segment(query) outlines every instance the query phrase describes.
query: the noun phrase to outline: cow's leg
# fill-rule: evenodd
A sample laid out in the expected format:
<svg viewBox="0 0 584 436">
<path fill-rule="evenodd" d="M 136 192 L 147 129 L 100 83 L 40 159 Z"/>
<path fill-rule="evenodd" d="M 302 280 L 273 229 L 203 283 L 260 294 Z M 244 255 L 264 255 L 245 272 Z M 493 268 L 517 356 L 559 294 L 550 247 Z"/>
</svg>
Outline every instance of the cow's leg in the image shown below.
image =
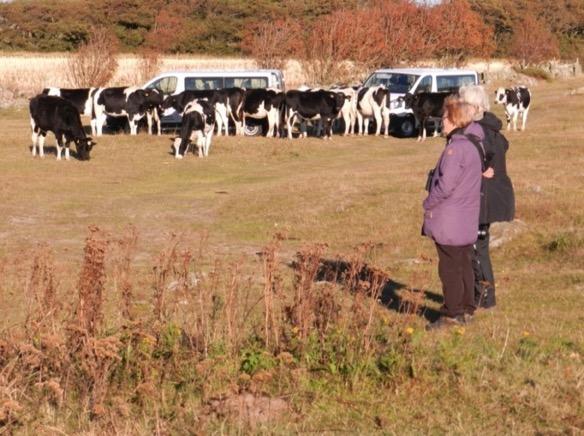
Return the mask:
<svg viewBox="0 0 584 436">
<path fill-rule="evenodd" d="M 382 116 L 383 114 L 384 132 L 384 137 L 387 138 L 389 137 L 389 129 L 390 119 L 390 115 L 388 111 L 383 111 Z"/>
<path fill-rule="evenodd" d="M 368 136 L 369 132 L 369 125 L 370 121 L 369 117 L 363 117 L 363 134 L 364 136 Z"/>
<path fill-rule="evenodd" d="M 291 110 L 289 110 L 287 115 L 286 120 L 287 133 L 288 139 L 292 140 L 293 139 L 292 132 L 292 124 L 294 116 L 294 115 Z"/>
<path fill-rule="evenodd" d="M 138 123 L 140 119 L 137 115 L 128 114 L 128 120 L 130 128 L 130 134 L 133 136 L 137 135 L 138 131 Z"/>
<path fill-rule="evenodd" d="M 38 138 L 39 157 L 44 158 L 44 145 L 46 136 L 46 132 L 43 132 L 41 131 Z"/>
<path fill-rule="evenodd" d="M 518 119 L 519 111 L 515 111 L 514 115 L 513 116 L 513 130 L 516 131 L 517 131 L 517 123 Z"/>
<path fill-rule="evenodd" d="M 35 155 L 36 157 L 36 150 L 38 142 L 39 137 L 39 133 L 34 130 L 36 130 L 33 126 L 33 130 L 31 135 L 32 145 L 32 150 L 31 150 L 33 158 Z"/>
<path fill-rule="evenodd" d="M 175 159 L 182 159 L 183 157 L 180 153 L 180 149 L 182 145 L 182 138 L 180 137 L 178 137 L 174 139 L 174 143 L 173 144 L 175 151 Z"/>
<path fill-rule="evenodd" d="M 217 104 L 216 107 L 215 111 L 215 115 L 217 130 L 217 135 L 221 137 L 223 125 L 223 119 L 222 114 L 219 108 L 219 104 Z"/>
<path fill-rule="evenodd" d="M 348 136 L 350 131 L 350 119 L 351 117 L 349 112 L 347 111 L 345 111 L 342 115 L 342 116 L 345 126 L 344 136 Z"/>
<path fill-rule="evenodd" d="M 153 116 L 152 112 L 150 111 L 149 110 L 146 114 L 147 120 L 148 130 L 148 134 L 151 135 L 152 135 Z"/>
<path fill-rule="evenodd" d="M 57 160 L 61 160 L 61 157 L 63 145 L 63 137 L 62 133 L 55 133 L 56 142 L 57 154 Z"/>
<path fill-rule="evenodd" d="M 161 119 L 158 113 L 158 109 L 155 109 L 155 118 L 157 125 L 157 136 L 161 136 Z"/>
<path fill-rule="evenodd" d="M 320 122 L 324 123 L 323 124 L 324 130 L 323 139 L 327 139 L 332 140 L 332 119 L 330 118 L 326 118 Z"/>
<path fill-rule="evenodd" d="M 96 127 L 96 136 L 102 136 L 103 134 L 103 126 L 104 126 L 107 119 L 107 114 L 103 113 L 98 116 L 96 116 L 96 121 L 95 119 Z"/>
<path fill-rule="evenodd" d="M 273 112 L 271 109 L 267 114 L 268 128 L 266 135 L 267 138 L 271 138 L 275 135 L 273 131 L 275 122 Z"/>
<path fill-rule="evenodd" d="M 528 114 L 529 108 L 527 108 L 523 111 L 522 118 L 522 126 L 521 130 L 524 131 L 526 126 L 526 122 Z"/>
<path fill-rule="evenodd" d="M 359 112 L 358 111 L 356 115 L 357 119 L 357 129 L 356 134 L 358 135 L 362 135 L 363 129 L 362 122 L 363 124 L 363 118 L 361 113 Z"/>
<path fill-rule="evenodd" d="M 381 110 L 380 108 L 377 108 L 373 110 L 373 114 L 375 119 L 376 125 L 376 129 L 375 136 L 379 136 L 380 135 L 382 119 Z"/>
<path fill-rule="evenodd" d="M 213 132 L 211 129 L 205 136 L 205 154 L 204 152 L 205 157 L 207 157 L 209 153 L 211 145 L 213 133 Z"/>
<path fill-rule="evenodd" d="M 506 130 L 509 131 L 511 127 L 511 115 L 507 112 L 505 113 L 507 125 Z"/>
</svg>

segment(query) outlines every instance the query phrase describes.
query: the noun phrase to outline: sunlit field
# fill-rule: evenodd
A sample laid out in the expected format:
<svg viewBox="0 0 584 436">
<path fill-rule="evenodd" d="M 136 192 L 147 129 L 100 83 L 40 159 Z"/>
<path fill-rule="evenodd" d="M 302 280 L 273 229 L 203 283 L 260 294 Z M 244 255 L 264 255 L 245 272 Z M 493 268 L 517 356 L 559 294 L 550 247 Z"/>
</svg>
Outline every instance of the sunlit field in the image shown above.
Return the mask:
<svg viewBox="0 0 584 436">
<path fill-rule="evenodd" d="M 498 307 L 477 313 L 475 323 L 454 331 L 426 333 L 423 326 L 435 316 L 442 300 L 434 245 L 420 235 L 425 176 L 440 154 L 445 140 L 433 137 L 420 144 L 413 138 L 333 137 L 333 141 L 214 137 L 208 159 L 190 155 L 178 162 L 170 152 L 171 136 L 108 134 L 97 138 L 89 162 L 55 160 L 53 135 L 48 135 L 45 159 L 30 156 L 30 122 L 26 108 L 0 110 L 0 428 L 23 433 L 195 434 L 213 432 L 338 433 L 579 434 L 584 428 L 584 97 L 569 92 L 584 85 L 583 78 L 532 86 L 533 101 L 526 132 L 509 132 L 508 170 L 514 184 L 517 204 L 517 223 L 492 230 L 496 238 L 509 231 L 492 254 L 497 283 Z M 349 275 L 355 282 L 330 281 L 309 270 L 324 259 L 340 260 L 377 270 L 384 283 Z M 100 290 L 97 327 L 83 329 L 78 301 L 94 287 Z M 73 344 L 100 344 L 108 339 L 109 354 L 91 350 L 97 365 L 82 370 Z M 70 372 L 55 365 L 57 355 L 69 356 Z M 272 414 L 259 401 L 266 398 L 280 401 Z M 48 288 L 46 270 L 51 274 L 52 303 L 42 303 Z M 43 342 L 48 334 L 61 345 L 52 348 Z M 132 304 L 133 318 L 121 313 L 125 304 Z M 185 340 L 199 335 L 204 339 L 188 347 Z M 90 381 L 85 391 L 74 384 L 85 378 Z M 310 299 L 314 306 L 301 308 L 301 299 Z M 493 109 L 503 119 L 502 107 Z M 131 288 L 131 298 L 121 292 Z"/>
</svg>

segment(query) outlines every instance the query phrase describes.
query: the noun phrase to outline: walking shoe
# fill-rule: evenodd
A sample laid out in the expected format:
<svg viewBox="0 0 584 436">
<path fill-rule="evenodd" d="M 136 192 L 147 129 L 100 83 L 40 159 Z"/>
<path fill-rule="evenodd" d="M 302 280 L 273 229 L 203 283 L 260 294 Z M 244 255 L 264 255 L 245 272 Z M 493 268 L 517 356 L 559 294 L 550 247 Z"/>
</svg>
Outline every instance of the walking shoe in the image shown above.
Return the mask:
<svg viewBox="0 0 584 436">
<path fill-rule="evenodd" d="M 427 331 L 436 330 L 447 328 L 455 326 L 459 326 L 463 324 L 461 321 L 460 316 L 455 318 L 445 316 L 441 316 L 440 318 L 435 321 L 431 323 L 427 324 L 426 329 Z"/>
</svg>

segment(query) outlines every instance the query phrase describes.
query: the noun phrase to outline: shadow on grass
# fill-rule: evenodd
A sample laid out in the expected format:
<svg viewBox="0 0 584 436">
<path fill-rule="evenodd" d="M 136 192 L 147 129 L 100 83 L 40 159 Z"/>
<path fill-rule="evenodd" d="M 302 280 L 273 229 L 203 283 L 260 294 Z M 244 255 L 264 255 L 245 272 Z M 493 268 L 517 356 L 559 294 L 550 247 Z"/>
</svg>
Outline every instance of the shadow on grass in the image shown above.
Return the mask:
<svg viewBox="0 0 584 436">
<path fill-rule="evenodd" d="M 379 299 L 381 304 L 390 309 L 400 313 L 409 313 L 410 302 L 403 299 L 399 292 L 401 290 L 409 290 L 413 293 L 423 293 L 424 299 L 440 304 L 444 301 L 442 295 L 436 293 L 430 290 L 413 289 L 404 284 L 391 279 L 385 272 L 371 268 L 365 264 L 362 265 L 359 271 L 354 271 L 350 262 L 339 259 L 327 259 L 321 258 L 317 272 L 315 277 L 315 281 L 324 281 L 338 283 L 347 285 L 351 275 L 352 275 L 360 281 L 371 282 L 373 275 L 381 276 L 384 283 L 381 290 Z M 425 304 L 418 306 L 417 314 L 430 322 L 434 321 L 440 317 L 439 311 Z M 292 263 L 291 267 L 295 268 L 296 263 Z"/>
</svg>

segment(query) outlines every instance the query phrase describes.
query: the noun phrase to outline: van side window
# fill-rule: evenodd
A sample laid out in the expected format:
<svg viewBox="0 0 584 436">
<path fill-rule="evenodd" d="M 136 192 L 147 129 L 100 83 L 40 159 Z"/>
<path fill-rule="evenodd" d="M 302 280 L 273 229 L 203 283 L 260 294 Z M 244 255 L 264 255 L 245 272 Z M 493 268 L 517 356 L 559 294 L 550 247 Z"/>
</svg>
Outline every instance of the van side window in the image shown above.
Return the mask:
<svg viewBox="0 0 584 436">
<path fill-rule="evenodd" d="M 437 92 L 457 92 L 460 87 L 466 85 L 476 85 L 476 79 L 474 75 L 454 75 L 452 76 L 437 76 Z"/>
<path fill-rule="evenodd" d="M 223 79 L 219 77 L 211 78 L 199 77 L 185 77 L 185 90 L 206 90 L 221 89 L 224 87 L 223 83 Z"/>
<path fill-rule="evenodd" d="M 267 88 L 268 86 L 268 79 L 264 77 L 248 77 L 240 78 L 236 77 L 234 78 L 226 78 L 226 87 L 239 87 L 248 89 Z"/>
<path fill-rule="evenodd" d="M 430 76 L 424 76 L 420 81 L 416 89 L 415 93 L 422 92 L 431 92 L 432 90 L 432 77 Z"/>
<path fill-rule="evenodd" d="M 173 76 L 165 77 L 160 79 L 148 86 L 148 88 L 152 89 L 156 89 L 166 95 L 172 94 L 176 91 L 177 83 L 177 78 Z"/>
</svg>

